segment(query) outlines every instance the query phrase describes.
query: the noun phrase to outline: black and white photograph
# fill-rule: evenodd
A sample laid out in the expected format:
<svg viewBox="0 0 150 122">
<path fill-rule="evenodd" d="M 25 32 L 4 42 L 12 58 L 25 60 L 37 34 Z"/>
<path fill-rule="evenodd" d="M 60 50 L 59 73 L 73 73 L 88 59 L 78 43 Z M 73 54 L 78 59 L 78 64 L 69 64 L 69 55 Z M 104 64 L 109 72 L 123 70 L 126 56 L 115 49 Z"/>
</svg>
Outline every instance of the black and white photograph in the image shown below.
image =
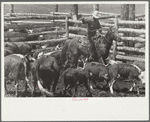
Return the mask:
<svg viewBox="0 0 150 122">
<path fill-rule="evenodd" d="M 103 1 L 96 2 L 92 1 L 78 2 L 34 2 L 1 2 L 1 86 L 2 120 L 5 121 L 44 121 L 61 120 L 87 121 L 92 120 L 96 121 L 113 120 L 149 120 L 149 32 L 149 3 L 145 1 Z"/>
</svg>

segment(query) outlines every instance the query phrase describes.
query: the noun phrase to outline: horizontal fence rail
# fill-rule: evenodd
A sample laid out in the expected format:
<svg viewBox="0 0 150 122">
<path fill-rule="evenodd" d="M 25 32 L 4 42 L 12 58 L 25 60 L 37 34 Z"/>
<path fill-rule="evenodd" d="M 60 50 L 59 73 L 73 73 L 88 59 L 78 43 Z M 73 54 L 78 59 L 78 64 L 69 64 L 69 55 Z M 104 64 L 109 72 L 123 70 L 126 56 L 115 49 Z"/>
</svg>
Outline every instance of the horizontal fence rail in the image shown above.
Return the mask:
<svg viewBox="0 0 150 122">
<path fill-rule="evenodd" d="M 145 42 L 145 39 L 144 39 L 137 37 L 121 37 L 122 41 L 130 41 L 141 42 Z"/>
<path fill-rule="evenodd" d="M 39 45 L 44 44 L 56 45 L 66 41 L 68 39 L 66 38 L 62 38 L 58 39 L 54 39 L 46 40 L 38 41 L 40 40 L 34 41 L 26 41 L 23 43 L 31 44 L 35 44 Z M 21 42 L 16 42 L 19 43 Z"/>
<path fill-rule="evenodd" d="M 67 17 L 63 16 L 55 16 L 57 15 L 54 16 L 50 15 L 52 16 L 48 15 L 50 16 L 27 16 L 13 17 L 4 17 L 4 21 L 10 21 L 19 20 L 23 20 L 36 19 L 46 19 L 50 20 L 57 19 L 64 19 Z"/>
<path fill-rule="evenodd" d="M 141 58 L 130 56 L 128 56 L 116 55 L 116 60 L 127 61 L 138 61 L 145 62 L 145 58 Z"/>
<path fill-rule="evenodd" d="M 24 22 L 23 24 L 21 23 L 20 25 L 19 24 L 13 24 L 11 25 L 11 24 L 6 24 L 4 25 L 4 29 L 20 29 L 20 28 L 32 29 L 32 28 L 40 28 L 40 27 L 53 27 L 53 23 L 52 22 L 51 23 L 49 22 L 49 23 L 39 23 L 39 24 L 36 23 L 35 24 L 33 23 L 33 24 L 29 24 L 27 23 L 26 25 Z M 22 24 L 22 25 L 21 24 Z"/>
<path fill-rule="evenodd" d="M 120 28 L 119 27 L 118 32 L 124 33 L 128 33 L 126 32 L 130 33 L 143 34 L 145 34 L 145 30 L 141 29 L 137 29 L 125 28 Z"/>
<path fill-rule="evenodd" d="M 145 21 L 127 21 L 119 20 L 118 23 L 118 25 L 135 25 L 142 26 L 140 25 L 145 26 Z"/>
<path fill-rule="evenodd" d="M 120 46 L 117 46 L 117 50 L 119 51 L 132 52 L 143 54 L 145 53 L 145 49 L 141 49 L 132 47 L 122 46 L 124 47 Z"/>
<path fill-rule="evenodd" d="M 4 38 L 18 37 L 24 37 L 36 35 L 43 35 L 54 34 L 58 34 L 58 35 L 66 33 L 66 31 L 64 30 L 60 31 L 48 31 L 36 33 L 30 33 L 32 34 L 24 33 L 4 33 Z"/>
</svg>

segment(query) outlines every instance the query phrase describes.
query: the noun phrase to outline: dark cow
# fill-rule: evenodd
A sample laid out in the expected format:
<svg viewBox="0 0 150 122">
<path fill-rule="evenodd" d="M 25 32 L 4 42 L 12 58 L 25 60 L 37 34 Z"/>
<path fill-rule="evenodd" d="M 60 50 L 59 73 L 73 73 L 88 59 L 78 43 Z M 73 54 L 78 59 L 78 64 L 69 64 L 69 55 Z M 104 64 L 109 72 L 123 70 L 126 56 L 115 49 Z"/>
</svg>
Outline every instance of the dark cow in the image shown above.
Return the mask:
<svg viewBox="0 0 150 122">
<path fill-rule="evenodd" d="M 55 88 L 57 84 L 59 76 L 60 69 L 59 68 L 57 61 L 54 57 L 48 56 L 50 57 L 42 57 L 39 59 L 35 60 L 35 61 L 32 65 L 32 69 L 31 69 L 33 81 L 34 87 L 33 92 L 34 90 L 33 94 L 34 93 L 33 95 L 35 95 L 35 90 L 37 83 L 40 90 L 43 94 L 46 94 L 46 96 L 54 96 Z M 47 91 L 50 90 L 50 84 L 51 86 L 53 79 L 54 81 L 52 92 Z"/>
<path fill-rule="evenodd" d="M 99 81 L 105 81 L 103 80 L 107 81 L 109 79 L 108 70 L 106 66 L 100 63 L 96 62 L 90 62 L 85 64 L 84 72 L 86 76 L 88 79 L 88 81 L 90 85 L 92 90 L 93 90 L 93 88 L 91 84 L 91 81 L 93 78 L 98 80 Z"/>
<path fill-rule="evenodd" d="M 19 49 L 19 52 L 17 53 L 25 55 L 29 53 L 31 53 L 32 47 L 30 44 L 27 44 L 23 42 L 18 42 L 20 43 L 14 42 L 14 44 L 16 44 Z"/>
<path fill-rule="evenodd" d="M 108 66 L 109 72 L 109 76 L 111 80 L 110 79 L 109 86 L 111 94 L 113 94 L 113 85 L 117 79 L 121 77 L 121 78 L 125 79 L 122 81 L 128 82 L 132 82 L 133 84 L 133 85 L 129 91 L 132 91 L 133 87 L 137 84 L 137 85 L 143 83 L 144 83 L 143 78 L 144 72 L 142 72 L 140 68 L 135 65 L 131 64 L 121 63 L 115 63 L 113 64 Z M 139 90 L 137 87 L 137 92 L 139 95 Z M 142 83 L 141 81 L 142 79 Z"/>
<path fill-rule="evenodd" d="M 18 96 L 18 88 L 19 80 L 25 80 L 26 82 L 25 88 L 25 92 L 27 92 L 27 84 L 31 90 L 32 90 L 32 89 L 29 84 L 28 75 L 30 68 L 30 62 L 32 61 L 29 57 L 29 55 L 24 56 L 20 54 L 14 54 L 7 56 L 4 58 L 5 68 L 5 89 L 7 93 L 6 85 L 6 81 L 8 80 L 12 80 L 10 81 L 14 80 L 15 82 L 16 92 L 16 96 Z"/>
<path fill-rule="evenodd" d="M 61 50 L 56 50 L 58 51 L 54 51 L 45 53 L 43 51 L 39 52 L 37 52 L 33 53 L 33 57 L 36 59 L 38 59 L 44 56 L 45 57 L 46 57 L 50 56 L 55 57 L 58 62 L 59 66 L 61 65 L 60 57 L 61 53 Z"/>
<path fill-rule="evenodd" d="M 82 69 L 83 68 L 76 68 L 78 69 L 74 68 L 69 68 L 63 72 L 61 76 L 62 80 L 62 82 L 63 82 L 65 86 L 64 90 L 64 94 L 66 95 L 66 91 L 68 91 L 71 96 L 75 96 L 75 93 L 76 95 L 78 85 L 84 84 L 90 94 L 91 97 L 91 95 L 90 88 L 87 83 L 87 79 Z M 71 91 L 73 87 L 75 87 L 75 91 L 73 95 Z"/>
<path fill-rule="evenodd" d="M 7 51 L 8 49 L 10 53 L 10 51 L 14 53 L 19 53 L 19 49 L 17 45 L 14 43 L 9 42 L 5 42 L 4 45 L 4 47 Z M 5 56 L 7 56 L 6 54 Z"/>
<path fill-rule="evenodd" d="M 14 42 L 5 42 L 5 49 L 11 51 L 13 53 L 21 54 L 25 55 L 29 53 L 31 53 L 32 47 L 30 44 L 27 44 L 23 42 L 18 42 L 20 43 Z M 7 54 L 6 52 L 5 56 Z"/>
<path fill-rule="evenodd" d="M 7 39 L 7 42 L 20 42 L 29 41 L 33 41 L 38 39 L 39 35 L 29 35 L 26 37 L 12 37 Z"/>
<path fill-rule="evenodd" d="M 42 27 L 38 28 L 34 28 L 33 30 L 33 33 L 41 32 L 46 31 L 54 31 L 55 29 L 56 28 L 48 27 Z"/>
<path fill-rule="evenodd" d="M 8 49 L 4 49 L 4 56 L 5 56 L 13 54 L 13 52 L 12 51 Z"/>
<path fill-rule="evenodd" d="M 29 33 L 29 30 L 25 28 L 18 28 L 20 29 L 15 29 L 12 31 L 16 32 L 25 33 Z"/>
</svg>

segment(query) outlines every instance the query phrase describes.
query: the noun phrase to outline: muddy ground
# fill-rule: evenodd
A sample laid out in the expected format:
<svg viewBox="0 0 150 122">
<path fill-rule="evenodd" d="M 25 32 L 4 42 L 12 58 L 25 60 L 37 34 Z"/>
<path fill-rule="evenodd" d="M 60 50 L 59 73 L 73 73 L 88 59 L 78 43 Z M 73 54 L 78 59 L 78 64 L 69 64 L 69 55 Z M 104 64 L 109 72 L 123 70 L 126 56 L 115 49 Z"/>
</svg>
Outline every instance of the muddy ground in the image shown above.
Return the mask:
<svg viewBox="0 0 150 122">
<path fill-rule="evenodd" d="M 137 95 L 136 88 L 132 90 L 134 91 L 132 92 L 128 92 L 129 88 L 131 87 L 132 83 L 127 82 L 117 81 L 114 86 L 114 95 L 113 97 L 145 97 L 145 87 L 144 85 L 140 86 L 140 93 L 141 94 Z M 97 87 L 93 84 L 95 91 L 92 92 L 92 97 L 112 97 L 112 95 L 111 95 L 107 86 L 105 82 L 97 82 Z M 15 85 L 14 81 L 7 81 L 6 84 L 7 82 L 6 88 L 7 86 L 7 94 L 5 91 L 5 97 L 15 97 Z M 19 84 L 19 97 L 32 97 L 31 95 L 31 91 L 28 87 L 27 91 L 27 95 L 26 96 L 24 91 L 25 89 L 25 83 L 24 81 L 20 81 Z M 59 79 L 57 86 L 56 85 L 56 90 L 57 96 L 54 97 L 69 97 L 69 94 L 66 95 L 68 96 L 65 96 L 62 94 L 64 86 L 62 79 Z M 76 97 L 89 97 L 88 94 L 89 94 L 85 86 L 84 85 L 80 85 L 82 86 L 79 86 L 76 95 Z M 45 95 L 41 94 L 37 86 L 36 91 L 36 93 L 35 97 L 46 97 Z M 73 94 L 74 92 L 74 87 L 72 90 Z M 31 77 L 30 80 L 31 82 Z M 31 85 L 32 87 L 32 82 Z"/>
</svg>

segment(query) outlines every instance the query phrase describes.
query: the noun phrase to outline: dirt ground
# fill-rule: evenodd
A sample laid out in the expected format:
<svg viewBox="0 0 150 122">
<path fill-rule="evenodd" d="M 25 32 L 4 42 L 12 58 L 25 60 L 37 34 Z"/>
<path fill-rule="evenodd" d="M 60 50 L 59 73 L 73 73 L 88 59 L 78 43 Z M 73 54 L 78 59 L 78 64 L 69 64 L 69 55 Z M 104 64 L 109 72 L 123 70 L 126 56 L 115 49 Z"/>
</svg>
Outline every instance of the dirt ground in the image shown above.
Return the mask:
<svg viewBox="0 0 150 122">
<path fill-rule="evenodd" d="M 128 92 L 128 89 L 131 87 L 132 83 L 127 82 L 117 81 L 114 86 L 114 93 L 113 97 L 145 97 L 145 87 L 144 85 L 140 86 L 140 93 L 138 96 L 135 88 L 132 93 Z M 95 82 L 97 83 L 97 87 L 95 88 L 93 83 L 94 91 L 92 93 L 92 97 L 112 97 L 112 95 L 110 93 L 109 89 L 106 84 L 105 82 Z M 5 97 L 15 97 L 15 85 L 14 81 L 12 82 L 8 81 L 6 82 L 7 94 L 5 91 Z M 31 91 L 28 87 L 27 91 L 27 95 L 26 96 L 24 92 L 25 88 L 25 83 L 24 81 L 20 81 L 19 84 L 19 97 L 32 97 L 31 95 Z M 88 97 L 89 94 L 85 86 L 83 85 L 82 85 L 78 87 L 77 92 L 75 96 L 78 97 Z M 69 95 L 65 96 L 62 94 L 64 86 L 64 85 L 61 79 L 60 78 L 56 87 L 56 90 L 57 96 L 54 97 L 69 97 Z M 37 87 L 36 89 L 36 93 L 35 97 L 46 97 L 44 94 L 43 96 Z M 74 87 L 72 90 L 73 94 L 74 92 Z M 31 77 L 30 80 L 31 82 Z M 32 82 L 31 85 L 32 87 Z"/>
</svg>

